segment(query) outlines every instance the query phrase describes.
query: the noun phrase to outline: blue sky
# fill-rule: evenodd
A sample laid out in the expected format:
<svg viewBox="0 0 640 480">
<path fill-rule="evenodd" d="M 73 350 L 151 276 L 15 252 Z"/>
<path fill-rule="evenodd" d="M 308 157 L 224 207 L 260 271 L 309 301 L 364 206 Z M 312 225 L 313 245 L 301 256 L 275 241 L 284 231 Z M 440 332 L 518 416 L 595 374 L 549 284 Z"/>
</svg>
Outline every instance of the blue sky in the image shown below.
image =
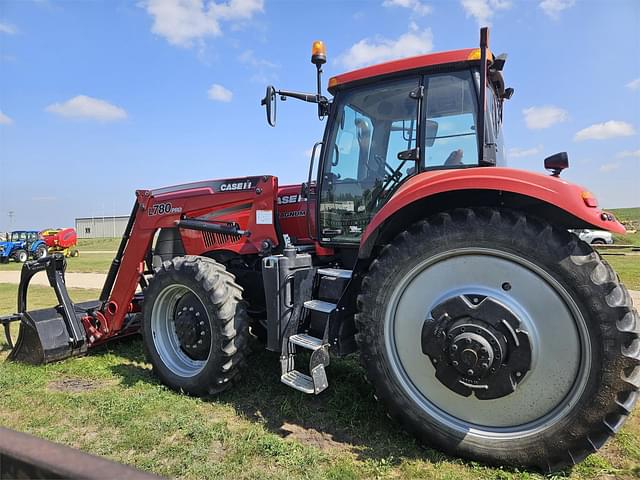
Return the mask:
<svg viewBox="0 0 640 480">
<path fill-rule="evenodd" d="M 491 25 L 491 50 L 510 54 L 505 69 L 506 82 L 517 92 L 505 108 L 505 137 L 511 167 L 542 171 L 543 157 L 566 149 L 572 166 L 562 177 L 589 187 L 606 207 L 640 206 L 640 2 L 633 0 L 392 0 L 311 2 L 255 0 L 28 1 L 0 0 L 0 230 L 9 228 L 8 210 L 14 211 L 14 228 L 40 228 L 73 224 L 74 217 L 129 213 L 136 188 L 152 188 L 186 181 L 267 173 L 279 176 L 281 184 L 302 181 L 306 176 L 309 149 L 322 135 L 325 124 L 316 119 L 314 106 L 293 101 L 279 104 L 277 128 L 268 127 L 259 102 L 267 82 L 286 89 L 314 91 L 315 71 L 309 61 L 312 40 L 323 39 L 328 49 L 325 84 L 330 76 L 363 65 L 424 52 L 476 47 L 479 25 Z"/>
</svg>

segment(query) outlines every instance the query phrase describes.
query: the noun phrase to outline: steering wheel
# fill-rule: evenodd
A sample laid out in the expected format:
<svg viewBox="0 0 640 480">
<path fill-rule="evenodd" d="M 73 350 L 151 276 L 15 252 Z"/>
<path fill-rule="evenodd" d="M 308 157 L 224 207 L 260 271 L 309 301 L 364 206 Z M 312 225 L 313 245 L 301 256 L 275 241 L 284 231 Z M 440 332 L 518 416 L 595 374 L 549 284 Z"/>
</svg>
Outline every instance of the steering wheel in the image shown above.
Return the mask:
<svg viewBox="0 0 640 480">
<path fill-rule="evenodd" d="M 378 169 L 382 168 L 385 172 L 385 179 L 389 177 L 390 176 L 395 174 L 395 170 L 390 166 L 382 156 L 378 154 L 374 154 L 373 157 L 374 160 L 377 165 Z"/>
</svg>

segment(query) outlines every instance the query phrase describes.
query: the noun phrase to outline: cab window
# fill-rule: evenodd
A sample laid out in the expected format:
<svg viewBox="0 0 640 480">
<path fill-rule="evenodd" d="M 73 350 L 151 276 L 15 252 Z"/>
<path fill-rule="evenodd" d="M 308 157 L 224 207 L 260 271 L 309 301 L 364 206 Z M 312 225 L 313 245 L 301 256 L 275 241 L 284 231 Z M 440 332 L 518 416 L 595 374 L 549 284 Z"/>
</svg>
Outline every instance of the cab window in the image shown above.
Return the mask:
<svg viewBox="0 0 640 480">
<path fill-rule="evenodd" d="M 425 99 L 426 123 L 426 157 L 423 166 L 427 168 L 458 167 L 466 165 L 478 165 L 478 150 L 476 130 L 476 123 L 477 101 L 472 81 L 472 74 L 468 71 L 455 72 L 432 75 L 425 78 L 426 95 Z"/>
</svg>

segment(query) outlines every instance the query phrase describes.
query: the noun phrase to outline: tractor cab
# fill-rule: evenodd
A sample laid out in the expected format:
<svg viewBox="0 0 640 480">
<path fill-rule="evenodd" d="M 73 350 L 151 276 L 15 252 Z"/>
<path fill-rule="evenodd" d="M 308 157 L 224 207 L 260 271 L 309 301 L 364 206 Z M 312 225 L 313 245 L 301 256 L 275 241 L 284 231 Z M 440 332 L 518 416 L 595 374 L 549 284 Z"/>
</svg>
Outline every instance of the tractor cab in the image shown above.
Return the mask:
<svg viewBox="0 0 640 480">
<path fill-rule="evenodd" d="M 513 95 L 513 89 L 505 89 L 501 72 L 507 55 L 495 57 L 488 51 L 488 33 L 484 28 L 481 33 L 481 48 L 423 55 L 364 68 L 330 78 L 328 91 L 335 96 L 330 102 L 319 89 L 316 95 L 276 90 L 270 86 L 262 103 L 267 107 L 268 123 L 275 126 L 275 103 L 277 96 L 296 98 L 318 104 L 318 113 L 321 118 L 329 116 L 323 140 L 314 149 L 314 155 L 321 145 L 316 185 L 317 199 L 315 216 L 318 220 L 316 238 L 324 245 L 358 245 L 364 231 L 374 215 L 408 179 L 427 171 L 505 165 L 501 126 L 503 101 Z M 326 56 L 322 42 L 315 42 L 312 49 L 312 63 L 317 65 L 319 87 L 322 68 Z M 312 183 L 313 159 L 308 184 Z"/>
</svg>

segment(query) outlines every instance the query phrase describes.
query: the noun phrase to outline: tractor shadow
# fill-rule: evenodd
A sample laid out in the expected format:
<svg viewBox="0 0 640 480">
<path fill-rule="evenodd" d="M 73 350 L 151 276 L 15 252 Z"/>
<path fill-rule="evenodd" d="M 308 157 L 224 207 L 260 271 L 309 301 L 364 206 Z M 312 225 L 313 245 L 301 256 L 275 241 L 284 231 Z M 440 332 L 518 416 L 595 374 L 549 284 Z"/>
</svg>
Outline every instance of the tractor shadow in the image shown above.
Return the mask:
<svg viewBox="0 0 640 480">
<path fill-rule="evenodd" d="M 423 460 L 434 464 L 445 463 L 455 463 L 475 468 L 477 464 L 459 459 L 420 445 L 394 422 L 388 418 L 384 409 L 373 397 L 373 388 L 365 380 L 363 371 L 356 354 L 342 359 L 333 358 L 327 370 L 330 387 L 318 396 L 306 395 L 289 388 L 280 382 L 280 367 L 278 354 L 266 351 L 256 342 L 241 380 L 226 392 L 218 396 L 203 399 L 203 401 L 231 405 L 242 417 L 261 424 L 269 431 L 284 438 L 295 440 L 307 445 L 312 445 L 324 451 L 348 452 L 360 460 L 382 461 L 389 465 L 398 465 L 404 460 Z M 146 362 L 140 340 L 121 341 L 109 350 L 132 361 L 128 364 L 121 364 L 110 367 L 115 375 L 120 376 L 122 386 L 133 386 L 140 382 L 160 384 Z M 501 471 L 522 473 L 524 471 L 501 467 Z M 571 471 L 564 471 L 560 476 L 569 475 Z"/>
</svg>

